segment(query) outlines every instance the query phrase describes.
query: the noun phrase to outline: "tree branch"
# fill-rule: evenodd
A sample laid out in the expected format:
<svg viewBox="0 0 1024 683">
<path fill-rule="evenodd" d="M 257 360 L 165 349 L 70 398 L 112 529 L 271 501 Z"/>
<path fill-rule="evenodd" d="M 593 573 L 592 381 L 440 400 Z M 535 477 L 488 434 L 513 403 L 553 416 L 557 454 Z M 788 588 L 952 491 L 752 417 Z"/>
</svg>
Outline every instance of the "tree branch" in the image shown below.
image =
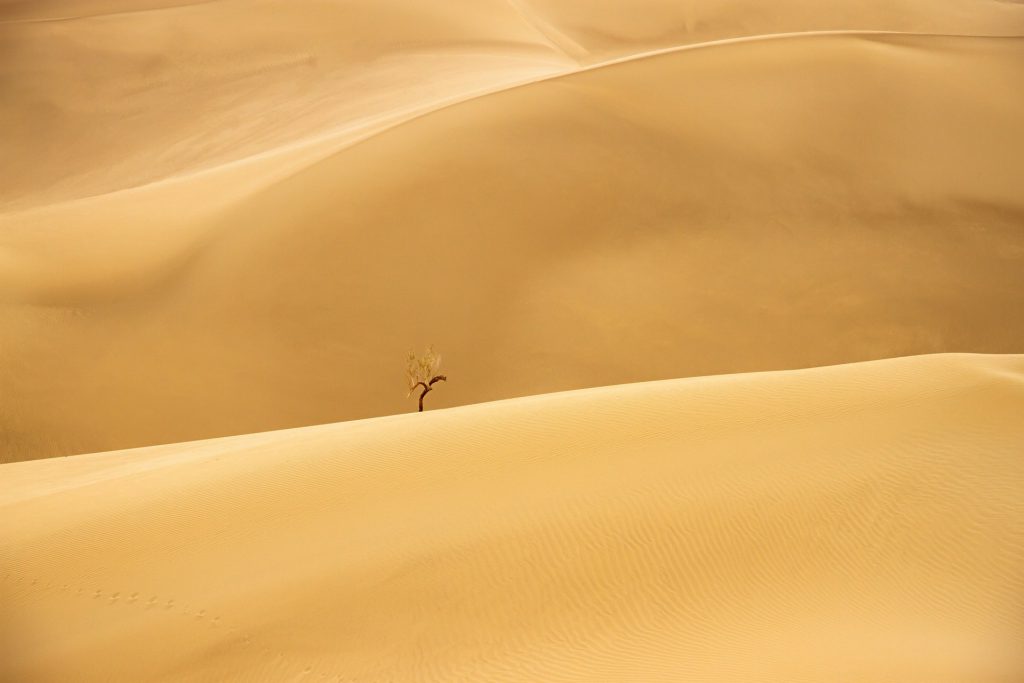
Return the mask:
<svg viewBox="0 0 1024 683">
<path fill-rule="evenodd" d="M 447 377 L 444 375 L 437 375 L 432 378 L 429 383 L 429 386 L 432 387 L 436 382 L 441 381 L 447 381 Z"/>
</svg>

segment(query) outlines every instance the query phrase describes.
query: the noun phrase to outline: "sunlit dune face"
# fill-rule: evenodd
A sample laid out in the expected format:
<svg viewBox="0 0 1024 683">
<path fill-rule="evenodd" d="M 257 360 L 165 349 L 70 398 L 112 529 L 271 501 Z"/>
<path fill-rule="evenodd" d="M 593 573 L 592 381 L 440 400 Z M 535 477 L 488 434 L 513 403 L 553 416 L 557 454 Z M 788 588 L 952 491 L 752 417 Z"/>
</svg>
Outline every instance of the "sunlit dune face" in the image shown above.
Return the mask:
<svg viewBox="0 0 1024 683">
<path fill-rule="evenodd" d="M 16 681 L 203 680 L 455 680 L 666 681 L 801 680 L 1013 680 L 1020 675 L 1020 541 L 1024 388 L 1024 356 L 937 355 L 808 370 L 635 384 L 195 443 L 3 465 L 4 485 L 0 491 L 5 644 L 17 644 L 0 668 Z"/>
<path fill-rule="evenodd" d="M 546 682 L 1001 683 L 1024 680 L 1024 565 L 1024 315 L 1024 3 L 993 0 L 693 0 L 0 0 L 0 683 L 540 681 Z"/>
<path fill-rule="evenodd" d="M 440 407 L 556 390 L 692 375 L 797 367 L 943 351 L 1011 352 L 1024 336 L 1024 319 L 1005 313 L 1023 306 L 1020 178 L 1024 156 L 1021 40 L 1012 38 L 813 34 L 714 43 L 584 67 L 530 32 L 513 11 L 522 43 L 407 52 L 386 34 L 372 50 L 392 54 L 345 67 L 357 84 L 337 89 L 306 82 L 301 98 L 319 98 L 315 108 L 289 96 L 282 105 L 334 119 L 324 127 L 290 115 L 282 128 L 269 112 L 229 127 L 203 113 L 201 88 L 172 96 L 174 59 L 164 57 L 165 83 L 138 96 L 170 99 L 168 107 L 145 110 L 202 128 L 209 145 L 149 141 L 171 156 L 193 150 L 208 156 L 191 169 L 152 166 L 160 181 L 124 181 L 125 188 L 0 214 L 6 392 L 0 400 L 10 418 L 5 459 L 14 460 L 233 434 L 403 412 L 401 359 L 411 344 L 438 343 L 460 380 L 435 398 Z M 233 110 L 253 104 L 266 83 L 297 87 L 286 73 L 239 77 L 238 50 L 208 37 L 221 57 L 209 57 L 211 78 L 232 80 L 235 96 L 212 88 Z M 151 156 L 128 142 L 108 151 L 147 162 Z M 115 169 L 82 154 L 76 162 L 105 175 Z M 219 137 L 239 134 L 255 147 L 242 149 Z M 365 117 L 331 111 L 330 97 Z M 441 29 L 412 22 L 403 31 Z M 273 26 L 256 22 L 266 42 Z M 217 167 L 209 153 L 231 158 Z"/>
</svg>

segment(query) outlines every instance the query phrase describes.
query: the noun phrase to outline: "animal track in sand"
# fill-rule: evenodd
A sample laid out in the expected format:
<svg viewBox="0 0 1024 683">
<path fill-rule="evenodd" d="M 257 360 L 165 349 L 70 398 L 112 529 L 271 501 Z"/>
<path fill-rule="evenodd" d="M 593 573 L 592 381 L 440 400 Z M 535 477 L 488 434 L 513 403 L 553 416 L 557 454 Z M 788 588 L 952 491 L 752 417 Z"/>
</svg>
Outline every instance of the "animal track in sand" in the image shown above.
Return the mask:
<svg viewBox="0 0 1024 683">
<path fill-rule="evenodd" d="M 164 601 L 157 595 L 150 596 L 144 603 L 140 601 L 140 592 L 136 591 L 129 594 L 119 591 L 107 592 L 100 588 L 92 589 L 91 598 L 95 600 L 105 598 L 107 605 L 135 605 L 146 612 L 162 605 L 164 612 L 176 611 L 194 620 L 207 622 L 210 628 L 223 628 L 221 616 L 209 616 L 207 609 L 194 610 L 188 604 L 180 605 L 175 598 L 168 598 Z M 275 650 L 269 646 L 264 645 L 259 647 L 260 651 L 279 667 L 298 672 L 300 677 L 342 683 L 347 680 L 344 676 L 315 670 L 312 665 L 304 665 L 287 657 L 284 652 Z M 14 577 L 9 573 L 4 576 L 3 580 L 49 588 L 56 586 L 51 579 L 44 583 L 42 578 Z M 74 588 L 74 595 L 81 596 L 87 591 L 83 586 L 74 587 L 65 583 L 60 585 L 61 591 L 67 592 Z M 241 644 L 246 647 L 250 647 L 254 644 L 252 634 L 242 634 Z M 229 633 L 234 629 L 227 628 Z"/>
</svg>

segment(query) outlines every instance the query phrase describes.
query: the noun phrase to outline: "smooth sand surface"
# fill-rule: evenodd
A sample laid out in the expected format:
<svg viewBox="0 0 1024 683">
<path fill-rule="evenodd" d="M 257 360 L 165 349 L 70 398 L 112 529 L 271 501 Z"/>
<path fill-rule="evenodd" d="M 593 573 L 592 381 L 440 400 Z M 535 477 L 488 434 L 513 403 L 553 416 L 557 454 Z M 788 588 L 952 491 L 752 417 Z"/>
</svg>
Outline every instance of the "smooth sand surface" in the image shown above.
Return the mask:
<svg viewBox="0 0 1024 683">
<path fill-rule="evenodd" d="M 19 683 L 113 681 L 702 681 L 1008 683 L 1024 679 L 1022 599 L 1024 592 L 1024 356 L 932 355 L 814 369 L 661 381 L 537 396 L 424 413 L 168 446 L 4 465 L 0 501 L 1 678 Z"/>
<path fill-rule="evenodd" d="M 0 1 L 0 683 L 396 683 L 400 682 L 1019 683 L 1024 679 L 1024 37 L 1024 2 L 995 0 L 30 0 Z M 442 353 L 447 380 L 416 415 L 401 376 L 407 350 L 431 343 Z"/>
<path fill-rule="evenodd" d="M 0 37 L 9 58 L 0 63 L 5 95 L 0 111 L 4 143 L 12 157 L 26 162 L 5 168 L 0 207 L 23 208 L 106 194 L 212 169 L 301 143 L 337 137 L 446 97 L 566 69 L 573 62 L 554 48 L 504 0 L 446 0 L 442 3 L 405 0 L 308 1 L 220 0 L 206 3 L 161 2 L 159 7 L 131 2 L 95 3 L 108 11 L 89 11 L 85 3 L 26 3 L 27 18 L 0 7 Z M 73 19 L 60 18 L 81 4 Z"/>
<path fill-rule="evenodd" d="M 1020 353 L 1024 311 L 1024 38 L 846 33 L 764 36 L 692 46 L 589 65 L 560 49 L 520 11 L 493 14 L 478 3 L 396 3 L 389 4 L 397 31 L 365 34 L 385 5 L 319 3 L 312 19 L 293 4 L 254 9 L 228 43 L 194 29 L 192 14 L 238 10 L 231 1 L 70 21 L 8 21 L 4 31 L 86 32 L 93 43 L 130 31 L 106 22 L 136 22 L 180 36 L 198 35 L 246 63 L 209 58 L 210 67 L 164 56 L 166 45 L 138 35 L 111 58 L 125 77 L 101 81 L 104 87 L 142 87 L 151 72 L 167 80 L 134 98 L 111 92 L 106 120 L 147 98 L 188 104 L 141 110 L 105 133 L 124 141 L 108 164 L 81 145 L 100 144 L 101 134 L 77 135 L 51 122 L 41 129 L 70 141 L 55 161 L 69 176 L 41 181 L 53 168 L 27 135 L 7 187 L 15 206 L 0 216 L 0 460 L 8 461 L 182 441 L 398 413 L 409 409 L 400 374 L 405 350 L 432 342 L 443 352 L 450 383 L 429 398 L 438 407 L 591 386 L 699 375 L 802 367 L 934 352 Z M 291 68 L 274 69 L 246 39 L 275 45 L 258 32 L 289 23 L 271 35 L 297 41 L 311 25 L 341 65 L 295 85 Z M 336 12 L 355 18 L 365 43 L 330 38 Z M 218 76 L 211 89 L 184 87 L 173 69 Z M 441 37 L 410 52 L 414 32 Z M 354 44 L 378 57 L 350 64 Z M 994 17 L 1024 9 L 1001 3 Z M 352 99 L 343 84 L 363 78 Z M 76 96 L 49 84 L 51 98 Z M 152 159 L 154 180 L 137 171 Z M 72 70 L 82 56 L 57 63 Z"/>
</svg>

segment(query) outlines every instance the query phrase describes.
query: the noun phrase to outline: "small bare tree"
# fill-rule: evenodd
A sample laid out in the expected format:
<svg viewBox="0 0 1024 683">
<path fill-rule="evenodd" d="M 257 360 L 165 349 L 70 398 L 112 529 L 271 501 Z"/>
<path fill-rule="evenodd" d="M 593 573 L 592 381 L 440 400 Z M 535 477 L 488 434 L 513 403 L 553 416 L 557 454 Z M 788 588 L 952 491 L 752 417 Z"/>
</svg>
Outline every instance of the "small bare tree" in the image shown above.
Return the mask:
<svg viewBox="0 0 1024 683">
<path fill-rule="evenodd" d="M 444 374 L 436 374 L 441 362 L 441 358 L 430 345 L 422 355 L 417 355 L 414 350 L 408 353 L 406 371 L 410 397 L 417 388 L 422 388 L 419 398 L 419 412 L 423 412 L 423 405 L 424 397 L 432 390 L 435 383 L 448 380 Z"/>
</svg>

